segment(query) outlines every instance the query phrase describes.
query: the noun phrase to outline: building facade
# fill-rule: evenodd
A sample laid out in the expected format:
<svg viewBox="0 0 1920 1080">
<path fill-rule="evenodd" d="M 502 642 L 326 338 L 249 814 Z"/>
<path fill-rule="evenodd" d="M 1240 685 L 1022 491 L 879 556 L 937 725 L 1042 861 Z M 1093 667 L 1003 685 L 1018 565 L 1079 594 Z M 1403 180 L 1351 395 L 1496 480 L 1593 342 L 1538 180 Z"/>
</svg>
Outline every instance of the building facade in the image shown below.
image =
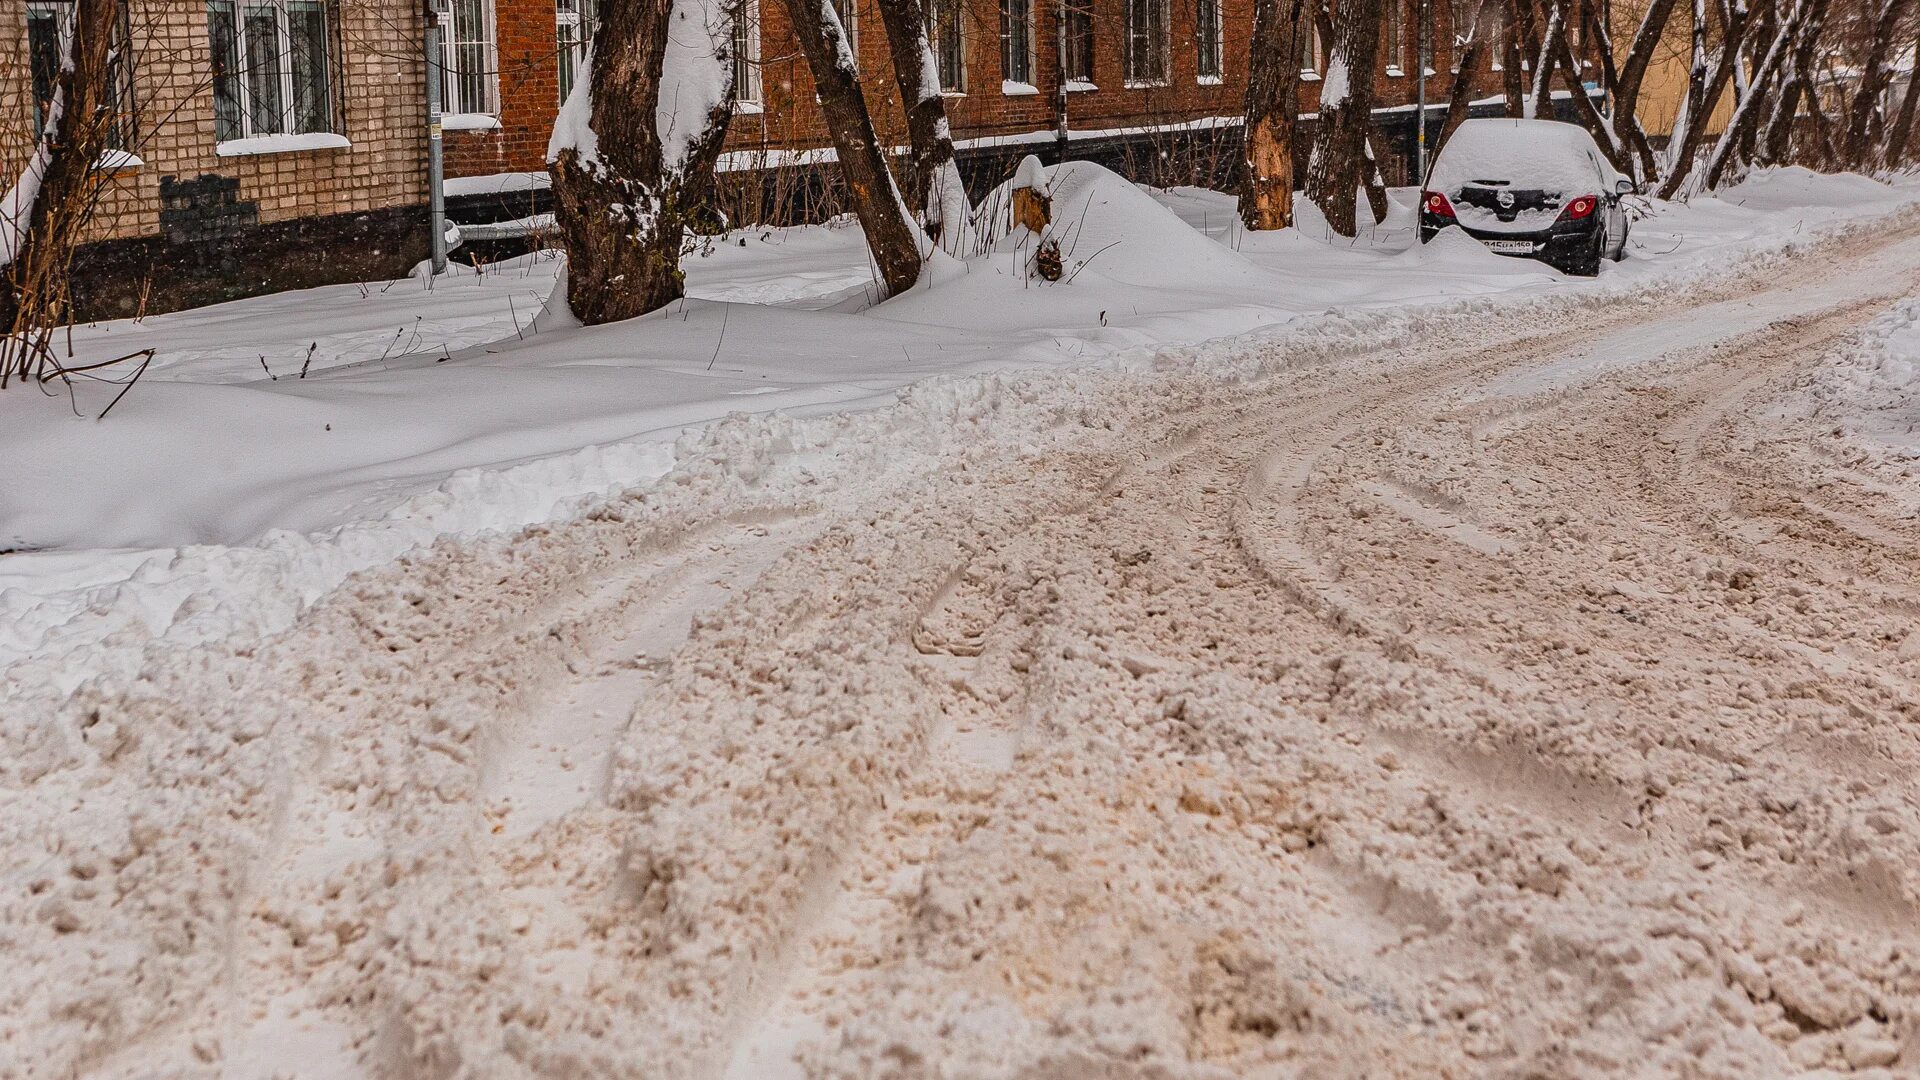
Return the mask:
<svg viewBox="0 0 1920 1080">
<path fill-rule="evenodd" d="M 76 269 L 75 297 L 85 318 L 166 310 L 280 289 L 399 275 L 427 254 L 427 98 L 424 32 L 429 5 L 443 28 L 441 84 L 450 208 L 456 220 L 497 220 L 541 209 L 547 133 L 589 50 L 594 0 L 263 0 L 261 0 L 127 0 L 118 61 L 129 122 L 101 167 L 113 175 Z M 1167 138 L 1215 154 L 1215 174 L 1229 179 L 1245 83 L 1252 0 L 935 0 L 932 11 L 939 68 L 963 162 L 975 184 L 993 183 L 1024 153 L 1056 154 L 1063 83 L 1069 155 L 1149 165 L 1167 158 Z M 734 75 L 739 101 L 724 166 L 739 176 L 792 170 L 830 142 L 780 0 L 747 0 Z M 0 58 L 0 164 L 18 176 L 47 102 L 60 25 L 72 0 L 0 0 L 0 37 L 26 46 Z M 1412 137 L 1419 0 L 1396 0 L 1383 30 L 1377 94 L 1389 181 L 1405 182 Z M 880 135 L 898 146 L 907 136 L 874 0 L 840 0 Z M 1456 75 L 1454 30 L 1446 0 L 1431 3 L 1430 102 L 1444 102 L 1457 76 L 1499 93 L 1498 49 L 1474 71 Z M 1302 55 L 1301 110 L 1311 118 L 1326 57 L 1317 38 Z"/>
</svg>

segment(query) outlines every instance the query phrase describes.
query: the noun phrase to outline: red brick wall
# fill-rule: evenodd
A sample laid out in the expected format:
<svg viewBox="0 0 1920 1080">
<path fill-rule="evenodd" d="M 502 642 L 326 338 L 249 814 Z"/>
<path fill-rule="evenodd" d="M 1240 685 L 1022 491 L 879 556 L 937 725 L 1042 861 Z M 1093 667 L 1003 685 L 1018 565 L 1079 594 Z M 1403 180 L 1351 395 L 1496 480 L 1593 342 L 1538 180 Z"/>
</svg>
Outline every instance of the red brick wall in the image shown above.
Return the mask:
<svg viewBox="0 0 1920 1080">
<path fill-rule="evenodd" d="M 1224 74 L 1219 85 L 1200 85 L 1196 73 L 1193 0 L 1172 0 L 1170 77 L 1163 87 L 1127 88 L 1122 79 L 1125 0 L 1093 0 L 1096 91 L 1074 92 L 1067 101 L 1070 127 L 1082 131 L 1238 114 L 1242 111 L 1253 0 L 1222 0 Z M 552 0 L 495 0 L 501 70 L 502 128 L 492 132 L 449 132 L 446 141 L 448 176 L 543 169 L 547 136 L 558 108 Z M 1057 84 L 1056 7 L 1052 0 L 1034 0 L 1035 95 L 1009 96 L 1002 93 L 998 0 L 961 0 L 967 4 L 967 92 L 947 98 L 956 137 L 964 139 L 1050 129 L 1055 121 L 1053 89 Z M 828 143 L 804 60 L 800 56 L 781 0 L 760 0 L 762 113 L 739 113 L 730 127 L 729 146 L 735 149 L 819 147 Z M 854 0 L 858 56 L 875 122 L 884 140 L 903 144 L 906 134 L 882 26 L 872 0 Z M 1429 102 L 1444 103 L 1453 86 L 1450 5 L 1431 0 L 1434 75 L 1427 82 Z M 1404 5 L 1406 75 L 1388 76 L 1384 62 L 1376 79 L 1377 107 L 1411 104 L 1416 95 L 1412 55 L 1418 0 L 1400 0 Z M 1489 72 L 1490 58 L 1481 60 L 1476 96 L 1497 95 L 1500 80 Z M 1301 82 L 1300 109 L 1308 114 L 1318 109 L 1319 82 Z"/>
<path fill-rule="evenodd" d="M 553 0 L 494 0 L 500 105 L 500 128 L 488 131 L 447 132 L 444 140 L 445 166 L 447 176 L 481 175 L 506 171 L 535 171 L 545 168 L 544 156 L 559 104 L 555 8 Z"/>
</svg>

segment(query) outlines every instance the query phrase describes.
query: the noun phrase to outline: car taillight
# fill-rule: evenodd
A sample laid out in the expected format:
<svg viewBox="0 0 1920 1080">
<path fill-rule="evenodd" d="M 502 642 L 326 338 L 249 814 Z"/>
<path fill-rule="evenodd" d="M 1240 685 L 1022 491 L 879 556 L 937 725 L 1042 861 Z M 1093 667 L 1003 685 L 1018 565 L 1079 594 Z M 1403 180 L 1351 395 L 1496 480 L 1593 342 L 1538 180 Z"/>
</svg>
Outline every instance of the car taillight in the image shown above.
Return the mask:
<svg viewBox="0 0 1920 1080">
<path fill-rule="evenodd" d="M 1564 217 L 1569 220 L 1577 220 L 1586 218 L 1593 212 L 1597 204 L 1597 197 L 1590 195 L 1582 195 L 1572 200 L 1568 203 L 1564 212 Z"/>
<path fill-rule="evenodd" d="M 1456 214 L 1447 197 L 1441 192 L 1428 191 L 1423 193 L 1423 206 L 1427 212 L 1436 216 L 1447 218 L 1455 218 Z"/>
</svg>

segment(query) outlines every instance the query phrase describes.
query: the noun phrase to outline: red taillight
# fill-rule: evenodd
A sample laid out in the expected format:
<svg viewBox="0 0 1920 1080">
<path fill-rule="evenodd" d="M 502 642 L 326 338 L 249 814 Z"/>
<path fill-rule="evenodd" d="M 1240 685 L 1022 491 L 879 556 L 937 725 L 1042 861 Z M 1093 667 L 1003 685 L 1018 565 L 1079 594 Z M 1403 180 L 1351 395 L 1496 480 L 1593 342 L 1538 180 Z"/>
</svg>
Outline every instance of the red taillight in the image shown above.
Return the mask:
<svg viewBox="0 0 1920 1080">
<path fill-rule="evenodd" d="M 1439 192 L 1429 191 L 1423 193 L 1423 206 L 1427 212 L 1436 216 L 1448 218 L 1456 218 L 1455 212 L 1446 196 Z"/>
<path fill-rule="evenodd" d="M 1581 195 L 1568 203 L 1564 212 L 1564 217 L 1569 220 L 1577 220 L 1586 218 L 1593 212 L 1597 204 L 1597 197 L 1590 195 Z"/>
</svg>

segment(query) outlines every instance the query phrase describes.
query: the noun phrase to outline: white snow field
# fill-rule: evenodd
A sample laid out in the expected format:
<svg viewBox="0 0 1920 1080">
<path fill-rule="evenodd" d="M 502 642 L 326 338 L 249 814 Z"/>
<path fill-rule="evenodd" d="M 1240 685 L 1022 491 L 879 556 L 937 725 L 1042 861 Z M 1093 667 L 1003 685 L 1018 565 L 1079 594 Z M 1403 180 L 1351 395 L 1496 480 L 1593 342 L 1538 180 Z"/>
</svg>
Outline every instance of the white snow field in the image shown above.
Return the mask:
<svg viewBox="0 0 1920 1080">
<path fill-rule="evenodd" d="M 1086 164 L 1050 176 L 1071 282 L 1028 281 L 1023 233 L 879 306 L 853 228 L 734 233 L 690 263 L 690 301 L 629 325 L 533 326 L 558 267 L 538 256 L 485 273 L 291 294 L 73 332 L 77 359 L 156 349 L 150 370 L 104 422 L 93 420 L 119 386 L 78 384 L 72 402 L 0 396 L 0 766 L 0 1077 L 1214 1078 L 1913 1075 L 1920 1069 L 1920 320 L 1920 188 L 1785 169 L 1637 221 L 1629 260 L 1579 282 L 1451 236 L 1413 248 L 1410 192 L 1362 243 L 1241 232 L 1225 195 L 1144 191 Z"/>
</svg>

